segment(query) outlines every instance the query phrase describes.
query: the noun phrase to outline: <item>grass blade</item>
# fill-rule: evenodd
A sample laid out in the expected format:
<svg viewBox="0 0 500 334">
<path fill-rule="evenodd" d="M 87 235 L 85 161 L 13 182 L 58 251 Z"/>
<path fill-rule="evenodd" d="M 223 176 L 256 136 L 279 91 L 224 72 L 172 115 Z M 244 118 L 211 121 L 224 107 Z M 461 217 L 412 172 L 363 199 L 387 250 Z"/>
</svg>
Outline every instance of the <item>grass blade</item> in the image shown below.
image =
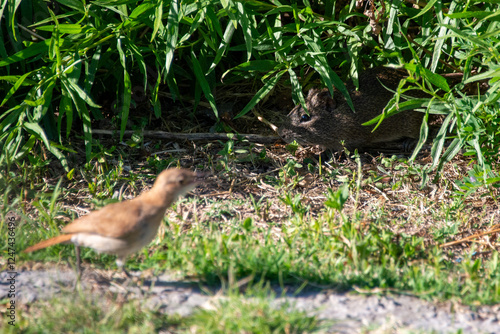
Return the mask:
<svg viewBox="0 0 500 334">
<path fill-rule="evenodd" d="M 32 45 L 18 52 L 11 56 L 6 59 L 0 61 L 0 67 L 6 66 L 20 61 L 29 59 L 30 58 L 41 54 L 45 54 L 48 50 L 51 41 L 49 39 Z"/>
<path fill-rule="evenodd" d="M 283 70 L 279 72 L 275 75 L 275 76 L 270 79 L 266 80 L 264 85 L 254 96 L 251 100 L 243 109 L 239 114 L 234 117 L 234 119 L 236 119 L 244 115 L 249 111 L 261 100 L 267 95 L 276 84 L 279 80 L 283 74 L 287 72 L 287 70 Z"/>
<path fill-rule="evenodd" d="M 117 49 L 119 53 L 120 57 L 120 62 L 123 68 L 123 85 L 121 113 L 120 114 L 121 119 L 120 136 L 120 140 L 122 142 L 128 119 L 131 101 L 131 83 L 130 76 L 127 70 L 126 57 L 125 53 L 122 48 L 121 43 L 122 38 L 117 38 Z"/>
<path fill-rule="evenodd" d="M 164 2 L 161 0 L 156 4 L 155 13 L 155 17 L 153 27 L 153 32 L 151 36 L 150 42 L 153 42 L 159 29 L 162 25 L 163 7 Z"/>
<path fill-rule="evenodd" d="M 61 82 L 63 86 L 67 93 L 71 98 L 83 123 L 84 136 L 85 148 L 87 162 L 91 160 L 92 146 L 92 135 L 90 114 L 85 104 L 85 102 L 77 92 L 72 89 L 78 85 L 72 85 L 72 81 L 63 76 L 61 78 Z"/>
<path fill-rule="evenodd" d="M 194 52 L 192 52 L 191 57 L 191 61 L 193 66 L 193 70 L 197 79 L 198 83 L 201 87 L 201 88 L 211 107 L 216 117 L 218 118 L 218 112 L 213 94 L 212 94 L 208 81 L 207 81 L 204 73 L 203 72 L 199 62 Z"/>
<path fill-rule="evenodd" d="M 166 40 L 166 44 L 165 69 L 164 75 L 167 76 L 170 70 L 175 50 L 177 45 L 179 26 L 179 7 L 178 0 L 173 0 L 170 5 L 170 8 L 168 16 L 167 23 L 166 33 L 168 37 Z"/>
<path fill-rule="evenodd" d="M 0 107 L 4 105 L 15 93 L 18 89 L 23 83 L 26 78 L 31 74 L 31 72 L 27 72 L 29 73 L 26 73 L 20 77 L 19 77 L 15 83 L 11 88 L 5 97 L 0 105 Z"/>
</svg>

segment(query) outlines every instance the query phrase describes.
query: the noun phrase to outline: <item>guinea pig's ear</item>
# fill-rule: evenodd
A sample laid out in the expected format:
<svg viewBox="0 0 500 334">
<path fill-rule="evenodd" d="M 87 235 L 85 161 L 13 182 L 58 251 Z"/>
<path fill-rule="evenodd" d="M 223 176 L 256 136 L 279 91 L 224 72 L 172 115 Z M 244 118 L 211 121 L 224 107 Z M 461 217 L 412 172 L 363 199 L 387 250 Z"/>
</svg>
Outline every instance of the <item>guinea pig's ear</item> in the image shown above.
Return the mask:
<svg viewBox="0 0 500 334">
<path fill-rule="evenodd" d="M 320 91 L 317 92 L 316 98 L 318 105 L 323 107 L 328 110 L 333 110 L 336 108 L 337 104 L 334 98 L 331 97 L 329 90 L 325 88 Z"/>
<path fill-rule="evenodd" d="M 308 100 L 312 98 L 320 92 L 320 90 L 315 88 L 313 88 L 308 91 L 307 100 L 308 98 Z"/>
</svg>

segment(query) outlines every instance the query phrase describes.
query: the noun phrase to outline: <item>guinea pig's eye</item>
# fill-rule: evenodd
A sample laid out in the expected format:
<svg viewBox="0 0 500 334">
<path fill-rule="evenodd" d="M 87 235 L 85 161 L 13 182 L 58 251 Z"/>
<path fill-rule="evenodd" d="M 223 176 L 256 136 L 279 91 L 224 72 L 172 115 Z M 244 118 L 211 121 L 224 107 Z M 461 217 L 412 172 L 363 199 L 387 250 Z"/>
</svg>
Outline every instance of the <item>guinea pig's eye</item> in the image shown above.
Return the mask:
<svg viewBox="0 0 500 334">
<path fill-rule="evenodd" d="M 300 121 L 302 122 L 306 122 L 310 120 L 311 118 L 309 115 L 305 114 L 301 116 Z"/>
</svg>

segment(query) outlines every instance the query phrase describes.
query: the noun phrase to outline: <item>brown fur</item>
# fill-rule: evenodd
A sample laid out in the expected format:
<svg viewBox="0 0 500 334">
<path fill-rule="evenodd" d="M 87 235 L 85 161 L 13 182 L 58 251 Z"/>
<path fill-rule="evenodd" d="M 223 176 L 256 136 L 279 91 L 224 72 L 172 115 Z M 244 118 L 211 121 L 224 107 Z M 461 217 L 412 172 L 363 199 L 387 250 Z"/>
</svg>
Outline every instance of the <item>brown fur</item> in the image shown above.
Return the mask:
<svg viewBox="0 0 500 334">
<path fill-rule="evenodd" d="M 336 90 L 333 100 L 327 89 L 320 90 L 316 89 L 310 90 L 306 99 L 306 105 L 309 116 L 301 105 L 297 106 L 292 110 L 279 130 L 279 134 L 285 141 L 290 142 L 294 140 L 302 144 L 318 145 L 336 151 L 342 151 L 341 141 L 345 141 L 345 147 L 351 150 L 357 148 L 375 147 L 408 138 L 417 139 L 424 114 L 414 111 L 405 111 L 384 119 L 378 128 L 372 132 L 375 125 L 367 126 L 360 125 L 379 115 L 387 104 L 394 94 L 382 86 L 379 80 L 387 87 L 394 90 L 405 75 L 404 71 L 387 68 L 375 68 L 362 73 L 359 80 L 359 91 L 354 90 L 352 83 L 347 85 L 355 109 L 354 113 L 340 92 Z"/>
</svg>

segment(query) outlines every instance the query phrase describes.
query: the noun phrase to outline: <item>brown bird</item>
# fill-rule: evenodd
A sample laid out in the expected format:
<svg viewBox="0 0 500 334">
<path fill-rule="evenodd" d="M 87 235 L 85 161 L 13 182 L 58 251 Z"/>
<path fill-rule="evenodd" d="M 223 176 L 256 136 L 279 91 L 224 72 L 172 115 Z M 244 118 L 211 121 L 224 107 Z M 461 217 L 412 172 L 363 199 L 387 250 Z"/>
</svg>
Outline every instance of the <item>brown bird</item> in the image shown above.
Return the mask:
<svg viewBox="0 0 500 334">
<path fill-rule="evenodd" d="M 116 263 L 118 267 L 122 269 L 126 275 L 130 276 L 123 266 L 127 256 L 139 250 L 151 242 L 156 235 L 159 226 L 163 219 L 167 208 L 179 197 L 196 187 L 196 174 L 188 170 L 172 168 L 162 171 L 158 176 L 151 190 L 142 194 L 134 199 L 108 205 L 99 210 L 90 213 L 73 221 L 62 229 L 63 234 L 40 242 L 24 250 L 28 253 L 60 243 L 74 243 L 76 248 L 77 268 L 80 274 L 80 263 L 79 246 L 90 247 L 98 252 L 117 255 Z"/>
</svg>

